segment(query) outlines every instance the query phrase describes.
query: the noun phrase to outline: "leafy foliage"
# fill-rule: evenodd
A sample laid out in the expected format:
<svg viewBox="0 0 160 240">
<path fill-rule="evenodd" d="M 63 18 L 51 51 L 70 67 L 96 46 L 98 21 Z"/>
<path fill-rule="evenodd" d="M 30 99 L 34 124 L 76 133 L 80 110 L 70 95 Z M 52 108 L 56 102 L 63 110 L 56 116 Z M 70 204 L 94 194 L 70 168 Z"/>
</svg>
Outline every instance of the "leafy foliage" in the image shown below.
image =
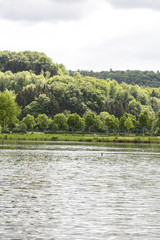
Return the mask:
<svg viewBox="0 0 160 240">
<path fill-rule="evenodd" d="M 26 126 L 28 130 L 32 130 L 36 124 L 34 116 L 33 116 L 29 114 L 27 114 L 27 116 L 23 118 L 22 123 L 24 123 Z"/>
<path fill-rule="evenodd" d="M 80 118 L 80 116 L 76 113 L 72 113 L 74 114 L 69 114 L 68 118 L 67 119 L 67 123 L 68 125 L 72 130 L 73 133 L 74 129 L 83 129 L 84 127 L 84 123 L 82 118 Z"/>
<path fill-rule="evenodd" d="M 48 118 L 45 114 L 39 114 L 37 118 L 36 119 L 37 125 L 40 127 L 38 128 L 45 130 L 43 129 L 47 129 L 52 122 L 52 120 Z"/>
<path fill-rule="evenodd" d="M 0 125 L 15 125 L 14 128 L 18 128 L 14 120 L 18 114 L 20 119 L 27 126 L 27 130 L 36 127 L 35 118 L 37 118 L 37 127 L 44 129 L 48 129 L 47 119 L 52 119 L 52 131 L 67 129 L 82 129 L 115 133 L 120 127 L 120 131 L 130 131 L 139 132 L 145 129 L 151 132 L 153 128 L 159 127 L 159 120 L 155 120 L 155 118 L 159 119 L 160 103 L 160 87 L 156 88 L 146 87 L 143 85 L 160 86 L 156 85 L 160 80 L 160 73 L 135 71 L 113 71 L 97 73 L 92 72 L 70 72 L 70 76 L 62 64 L 54 64 L 45 54 L 41 53 L 27 51 L 23 52 L 11 52 L 5 51 L 0 53 L 0 96 L 6 95 L 6 91 L 10 91 L 15 96 L 13 100 L 14 104 L 13 109 L 9 108 L 8 113 L 4 113 L 7 108 L 7 97 L 0 106 Z M 141 113 L 147 112 L 148 116 L 147 125 L 143 126 Z M 153 84 L 148 84 L 151 78 Z M 21 114 L 20 113 L 18 106 L 22 109 Z M 33 120 L 33 125 L 28 123 Z M 12 114 L 14 109 L 17 110 Z M 132 84 L 137 83 L 138 85 Z"/>
<path fill-rule="evenodd" d="M 15 101 L 15 98 L 7 91 L 4 93 L 0 93 L 0 124 L 5 128 L 7 124 L 8 124 L 15 120 L 15 119 L 20 113 L 20 109 Z"/>
<path fill-rule="evenodd" d="M 54 117 L 53 122 L 55 124 L 57 124 L 59 130 L 60 129 L 61 130 L 66 128 L 67 126 L 67 119 L 65 115 L 63 114 L 65 113 L 58 113 L 60 114 L 56 114 Z"/>
<path fill-rule="evenodd" d="M 43 53 L 27 51 L 21 52 L 15 52 L 3 51 L 1 52 L 0 53 L 0 71 L 5 72 L 9 70 L 13 73 L 16 73 L 24 71 L 31 71 L 37 75 L 43 74 L 46 76 L 50 75 L 51 76 L 57 75 L 58 74 L 62 74 L 66 71 L 65 67 L 61 64 L 54 64 L 50 58 L 49 58 Z"/>
<path fill-rule="evenodd" d="M 156 73 L 153 71 L 142 71 L 136 70 L 118 71 L 113 71 L 111 68 L 110 71 L 104 71 L 98 72 L 82 70 L 78 72 L 83 76 L 88 76 L 101 79 L 108 79 L 115 80 L 119 83 L 125 82 L 125 83 L 134 85 L 136 84 L 142 86 L 159 87 L 160 87 L 160 73 L 158 70 Z M 76 73 L 73 71 L 69 71 L 70 75 L 72 76 Z"/>
</svg>

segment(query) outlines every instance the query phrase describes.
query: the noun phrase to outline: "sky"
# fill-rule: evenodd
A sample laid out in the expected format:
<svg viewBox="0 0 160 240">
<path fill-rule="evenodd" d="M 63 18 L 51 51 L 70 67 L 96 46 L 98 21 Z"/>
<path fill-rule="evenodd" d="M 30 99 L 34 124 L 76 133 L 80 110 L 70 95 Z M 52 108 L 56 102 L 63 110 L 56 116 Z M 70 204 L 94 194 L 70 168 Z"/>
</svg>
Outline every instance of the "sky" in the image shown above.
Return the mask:
<svg viewBox="0 0 160 240">
<path fill-rule="evenodd" d="M 63 63 L 68 70 L 90 70 L 97 71 L 122 70 L 151 70 L 156 71 L 160 70 L 160 33 L 159 29 L 160 23 L 160 0 L 22 0 L 0 0 L 0 27 L 1 31 L 0 40 L 0 51 L 6 50 L 11 51 L 23 51 L 28 50 L 42 52 L 52 59 L 53 63 Z"/>
</svg>

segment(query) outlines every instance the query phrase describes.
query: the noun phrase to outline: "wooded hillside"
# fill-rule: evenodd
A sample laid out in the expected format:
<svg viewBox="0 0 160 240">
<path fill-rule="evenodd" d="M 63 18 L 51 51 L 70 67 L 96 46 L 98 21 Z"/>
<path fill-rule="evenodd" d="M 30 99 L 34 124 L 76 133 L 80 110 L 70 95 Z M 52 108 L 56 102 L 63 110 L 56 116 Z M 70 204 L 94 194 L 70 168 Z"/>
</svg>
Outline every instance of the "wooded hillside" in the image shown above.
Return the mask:
<svg viewBox="0 0 160 240">
<path fill-rule="evenodd" d="M 111 80 L 113 79 L 117 81 L 119 83 L 125 82 L 125 83 L 134 85 L 136 84 L 140 86 L 141 86 L 160 87 L 160 73 L 159 71 L 155 73 L 154 71 L 141 71 L 137 70 L 117 71 L 113 71 L 112 69 L 109 71 L 103 71 L 99 72 L 89 71 L 85 71 L 83 70 L 79 71 L 80 74 L 84 76 L 88 76 L 104 79 L 110 78 Z M 70 75 L 72 76 L 74 75 L 74 71 L 70 71 Z"/>
<path fill-rule="evenodd" d="M 15 52 L 4 51 L 0 52 L 0 71 L 3 72 L 10 71 L 14 73 L 25 71 L 31 71 L 37 75 L 41 74 L 42 73 L 45 75 L 53 76 L 58 74 L 60 69 L 60 71 L 66 71 L 65 67 L 61 64 L 57 64 L 53 63 L 51 59 L 49 58 L 43 53 L 27 51 L 21 52 Z"/>
<path fill-rule="evenodd" d="M 119 84 L 118 82 L 110 78 L 104 79 L 81 75 L 79 72 L 72 72 L 72 76 L 70 76 L 65 68 L 62 64 L 55 64 L 44 54 L 28 51 L 16 53 L 4 52 L 0 52 L 0 92 L 3 93 L 7 90 L 11 92 L 15 97 L 15 101 L 21 109 L 21 113 L 18 118 L 21 120 L 29 114 L 36 118 L 37 118 L 39 114 L 43 114 L 52 119 L 54 118 L 56 114 L 65 113 L 66 116 L 72 113 L 76 113 L 81 117 L 85 116 L 89 110 L 102 117 L 104 112 L 120 120 L 126 113 L 132 114 L 137 122 L 141 113 L 146 112 L 152 121 L 153 122 L 157 118 L 157 114 L 160 110 L 160 88 L 154 88 L 128 84 L 123 82 Z M 134 122 L 130 114 L 128 124 L 131 119 Z"/>
</svg>

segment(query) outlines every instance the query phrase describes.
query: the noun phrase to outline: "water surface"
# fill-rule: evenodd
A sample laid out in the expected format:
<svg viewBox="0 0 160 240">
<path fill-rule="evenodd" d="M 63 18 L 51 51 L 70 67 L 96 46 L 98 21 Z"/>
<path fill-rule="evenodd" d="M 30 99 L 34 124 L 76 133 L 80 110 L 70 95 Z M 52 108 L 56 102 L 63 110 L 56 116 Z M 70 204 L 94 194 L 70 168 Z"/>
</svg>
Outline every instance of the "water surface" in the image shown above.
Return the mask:
<svg viewBox="0 0 160 240">
<path fill-rule="evenodd" d="M 93 145 L 87 145 L 55 143 L 14 142 L 12 145 L 4 142 L 0 146 L 0 239 L 17 239 L 78 240 L 100 240 L 121 239 L 126 240 L 143 239 L 160 239 L 160 193 L 159 189 L 160 183 L 160 145 L 123 145 L 119 144 Z"/>
</svg>

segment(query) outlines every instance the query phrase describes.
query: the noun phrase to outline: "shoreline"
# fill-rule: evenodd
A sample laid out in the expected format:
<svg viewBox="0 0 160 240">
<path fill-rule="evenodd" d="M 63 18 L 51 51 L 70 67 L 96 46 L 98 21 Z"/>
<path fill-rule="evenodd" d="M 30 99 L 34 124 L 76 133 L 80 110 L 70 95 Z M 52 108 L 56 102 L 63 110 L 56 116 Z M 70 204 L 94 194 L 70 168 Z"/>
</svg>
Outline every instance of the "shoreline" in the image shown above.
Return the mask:
<svg viewBox="0 0 160 240">
<path fill-rule="evenodd" d="M 45 141 L 55 141 L 60 142 L 58 141 L 75 142 L 82 142 L 101 143 L 99 142 L 106 143 L 108 142 L 113 143 L 160 143 L 160 137 L 156 136 L 112 136 L 93 134 L 47 134 L 39 133 L 41 134 L 33 133 L 29 133 L 25 134 L 0 134 L 0 140 L 16 140 Z"/>
</svg>

